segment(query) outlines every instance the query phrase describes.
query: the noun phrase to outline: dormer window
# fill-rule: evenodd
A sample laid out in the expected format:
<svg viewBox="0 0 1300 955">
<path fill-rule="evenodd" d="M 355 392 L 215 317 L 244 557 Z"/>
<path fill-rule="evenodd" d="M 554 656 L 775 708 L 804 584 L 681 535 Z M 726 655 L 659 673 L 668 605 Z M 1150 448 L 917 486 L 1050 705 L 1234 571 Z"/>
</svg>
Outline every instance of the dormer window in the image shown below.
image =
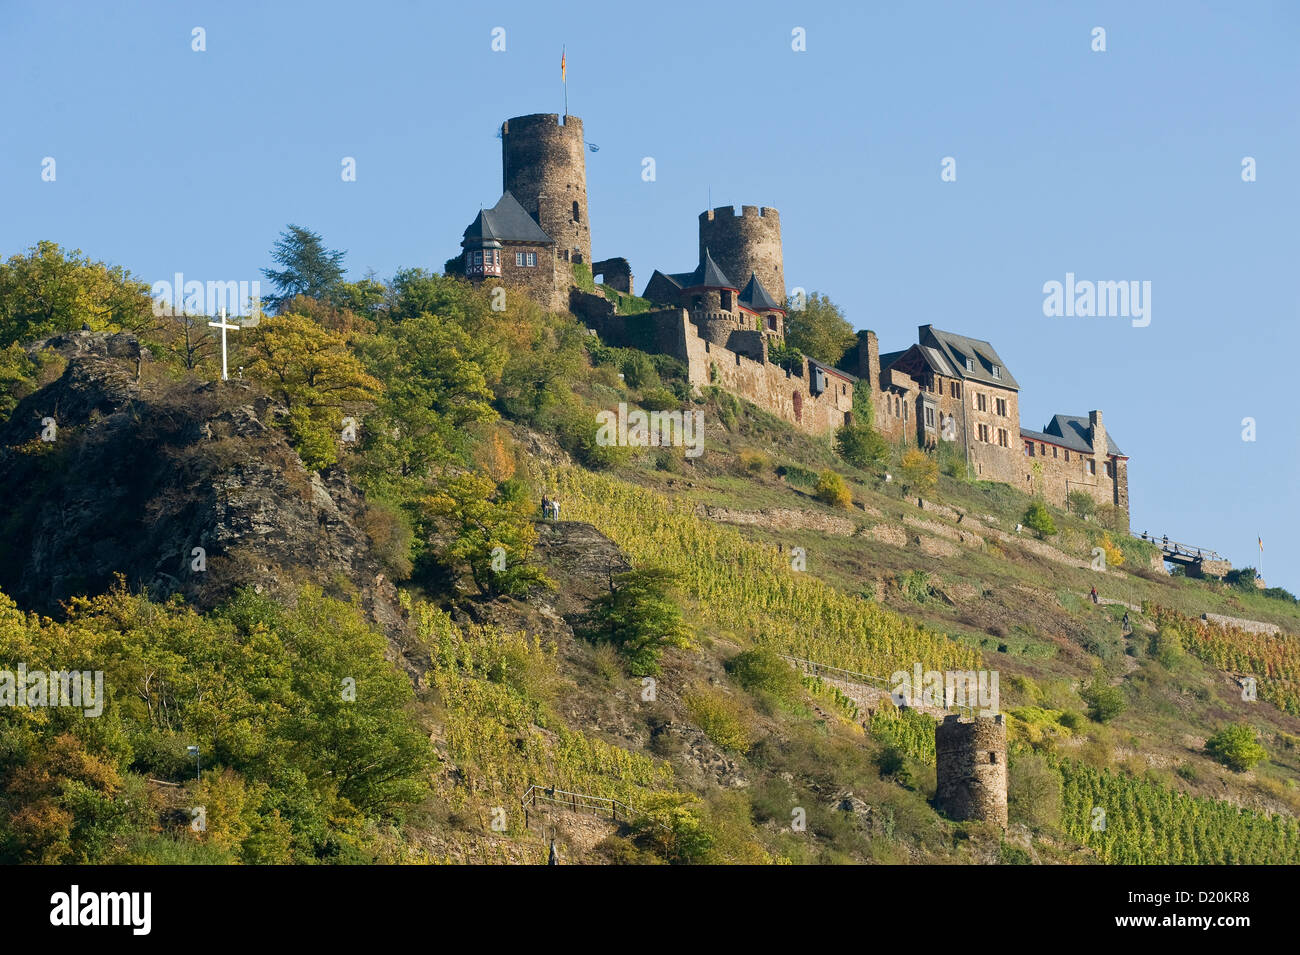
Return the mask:
<svg viewBox="0 0 1300 955">
<path fill-rule="evenodd" d="M 969 356 L 965 358 L 965 362 L 966 370 L 971 372 L 975 371 L 975 366 L 974 359 Z"/>
<path fill-rule="evenodd" d="M 1001 380 L 1002 375 L 1002 371 L 1000 365 L 993 364 L 992 367 L 992 378 Z"/>
</svg>

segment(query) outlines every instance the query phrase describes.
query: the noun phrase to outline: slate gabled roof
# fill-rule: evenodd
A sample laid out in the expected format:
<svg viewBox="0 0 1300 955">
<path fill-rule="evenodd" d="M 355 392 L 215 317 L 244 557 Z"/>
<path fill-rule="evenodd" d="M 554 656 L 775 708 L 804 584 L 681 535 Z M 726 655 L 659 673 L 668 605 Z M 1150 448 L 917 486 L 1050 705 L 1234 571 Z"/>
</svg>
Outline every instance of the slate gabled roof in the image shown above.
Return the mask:
<svg viewBox="0 0 1300 955">
<path fill-rule="evenodd" d="M 755 272 L 751 272 L 750 278 L 745 288 L 741 292 L 739 298 L 739 304 L 753 311 L 778 310 L 785 311 L 769 294 L 758 278 Z"/>
<path fill-rule="evenodd" d="M 814 368 L 820 368 L 828 374 L 833 375 L 846 380 L 851 383 L 855 383 L 860 380 L 856 375 L 822 362 L 816 360 L 809 357 L 807 360 L 810 366 Z"/>
<path fill-rule="evenodd" d="M 1073 449 L 1088 452 L 1094 452 L 1091 441 L 1091 425 L 1088 417 L 1056 414 L 1043 431 L 1050 438 L 1056 438 L 1057 442 Z M 1101 449 L 1101 453 L 1124 456 L 1111 437 L 1109 430 L 1106 431 L 1107 449 Z"/>
<path fill-rule="evenodd" d="M 951 375 L 955 372 L 960 378 L 1019 391 L 1019 386 L 990 342 L 971 338 L 940 330 L 930 325 L 920 326 L 919 341 L 924 353 L 927 346 L 941 356 L 950 367 L 950 371 L 941 373 Z M 992 368 L 999 365 L 1001 377 L 994 377 Z M 973 369 L 967 366 L 967 358 L 972 359 Z"/>
<path fill-rule="evenodd" d="M 471 224 L 464 230 L 462 245 L 510 241 L 537 244 L 554 244 L 554 240 L 549 237 L 509 191 L 505 191 L 494 208 L 482 210 Z"/>
</svg>

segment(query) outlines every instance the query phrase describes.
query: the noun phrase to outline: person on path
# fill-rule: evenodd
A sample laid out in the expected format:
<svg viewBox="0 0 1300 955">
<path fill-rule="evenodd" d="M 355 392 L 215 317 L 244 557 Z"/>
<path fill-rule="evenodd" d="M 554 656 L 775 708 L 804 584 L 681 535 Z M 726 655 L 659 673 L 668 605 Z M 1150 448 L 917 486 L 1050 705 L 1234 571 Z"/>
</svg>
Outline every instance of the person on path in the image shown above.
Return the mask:
<svg viewBox="0 0 1300 955">
<path fill-rule="evenodd" d="M 1099 604 L 1099 599 L 1098 594 L 1094 585 L 1090 592 L 1090 596 L 1094 604 Z"/>
</svg>

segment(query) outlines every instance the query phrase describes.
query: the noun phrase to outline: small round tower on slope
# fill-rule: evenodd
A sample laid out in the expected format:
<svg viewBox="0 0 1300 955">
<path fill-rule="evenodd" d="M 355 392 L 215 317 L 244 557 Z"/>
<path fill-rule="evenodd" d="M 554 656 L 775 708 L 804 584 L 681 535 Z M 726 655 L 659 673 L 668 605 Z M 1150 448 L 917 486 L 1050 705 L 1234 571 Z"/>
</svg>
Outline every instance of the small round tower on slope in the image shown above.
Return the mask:
<svg viewBox="0 0 1300 955">
<path fill-rule="evenodd" d="M 556 243 L 556 253 L 563 260 L 591 263 L 591 238 L 587 210 L 587 191 L 585 173 L 585 145 L 581 118 L 570 115 L 561 118 L 558 114 L 533 114 L 509 119 L 502 125 L 503 185 Z"/>
<path fill-rule="evenodd" d="M 706 247 L 726 276 L 743 288 L 751 273 L 755 274 L 771 297 L 779 303 L 784 303 L 786 294 L 779 212 L 771 207 L 743 206 L 738 216 L 733 206 L 723 206 L 701 213 L 699 220 L 699 261 L 703 261 Z"/>
<path fill-rule="evenodd" d="M 1004 830 L 1008 823 L 1007 796 L 1006 729 L 1003 715 L 964 720 L 957 714 L 950 714 L 936 728 L 936 802 L 939 809 L 954 820 L 979 820 L 998 823 Z"/>
</svg>

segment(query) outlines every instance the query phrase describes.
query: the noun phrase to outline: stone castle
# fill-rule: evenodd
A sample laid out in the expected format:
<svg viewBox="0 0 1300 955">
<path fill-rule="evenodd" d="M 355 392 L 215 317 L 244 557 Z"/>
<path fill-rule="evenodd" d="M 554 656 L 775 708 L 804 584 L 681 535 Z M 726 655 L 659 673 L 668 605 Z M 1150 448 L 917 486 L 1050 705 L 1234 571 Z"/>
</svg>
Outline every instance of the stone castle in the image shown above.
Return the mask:
<svg viewBox="0 0 1300 955">
<path fill-rule="evenodd" d="M 855 389 L 869 398 L 877 431 L 899 444 L 933 450 L 946 441 L 956 446 L 973 477 L 1015 485 L 1064 507 L 1068 493 L 1081 490 L 1101 505 L 1113 506 L 1128 530 L 1127 459 L 1106 430 L 1100 410 L 1082 416 L 1057 414 L 1040 432 L 1020 427 L 1017 383 L 990 343 L 922 325 L 914 346 L 881 355 L 875 332 L 860 331 L 856 345 L 834 364 L 780 355 L 788 314 L 779 212 L 767 206 L 720 207 L 700 213 L 697 265 L 690 271 L 671 273 L 655 270 L 642 292 L 641 311 L 619 309 L 624 296 L 634 296 L 633 275 L 626 258 L 592 259 L 582 120 L 571 115 L 536 114 L 512 118 L 502 124 L 503 193 L 493 208 L 481 210 L 463 233 L 461 254 L 447 263 L 447 270 L 471 281 L 520 290 L 546 309 L 571 311 L 610 344 L 670 355 L 684 363 L 692 386 L 720 386 L 811 434 L 825 434 L 853 422 Z M 617 294 L 607 294 L 592 283 L 594 278 Z"/>
</svg>

